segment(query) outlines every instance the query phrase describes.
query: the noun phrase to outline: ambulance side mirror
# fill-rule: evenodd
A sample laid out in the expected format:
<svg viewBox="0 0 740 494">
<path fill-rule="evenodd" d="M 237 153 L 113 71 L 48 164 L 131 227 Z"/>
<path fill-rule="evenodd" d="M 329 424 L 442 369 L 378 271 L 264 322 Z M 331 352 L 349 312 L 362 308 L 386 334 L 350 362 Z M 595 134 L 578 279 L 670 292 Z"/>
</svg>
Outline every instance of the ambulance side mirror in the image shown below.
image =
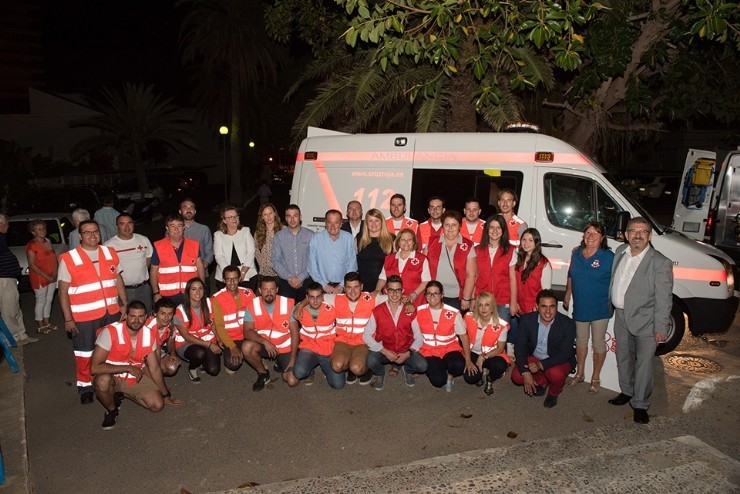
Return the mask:
<svg viewBox="0 0 740 494">
<path fill-rule="evenodd" d="M 616 239 L 619 241 L 625 241 L 625 234 L 626 228 L 631 216 L 629 211 L 621 211 L 617 213 L 617 220 Z"/>
</svg>

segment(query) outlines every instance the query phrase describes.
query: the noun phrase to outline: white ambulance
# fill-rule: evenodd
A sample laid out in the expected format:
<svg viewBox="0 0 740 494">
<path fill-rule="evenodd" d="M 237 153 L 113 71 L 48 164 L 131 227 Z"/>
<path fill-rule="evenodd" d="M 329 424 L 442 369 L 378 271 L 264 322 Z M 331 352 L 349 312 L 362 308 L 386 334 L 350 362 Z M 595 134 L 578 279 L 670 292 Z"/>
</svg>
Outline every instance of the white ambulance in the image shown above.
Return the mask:
<svg viewBox="0 0 740 494">
<path fill-rule="evenodd" d="M 629 217 L 644 216 L 653 222 L 653 246 L 672 260 L 674 265 L 674 296 L 673 323 L 667 343 L 659 348 L 659 353 L 670 352 L 679 343 L 685 331 L 684 313 L 688 315 L 690 330 L 695 334 L 726 331 L 732 324 L 738 304 L 733 261 L 723 252 L 665 228 L 652 219 L 643 209 L 620 192 L 620 186 L 608 180 L 602 168 L 570 145 L 553 137 L 534 133 L 451 133 L 354 135 L 312 128 L 298 150 L 290 200 L 301 208 L 305 226 L 314 230 L 323 228 L 324 214 L 330 208 L 345 212 L 348 201 L 361 201 L 364 211 L 377 207 L 388 217 L 390 197 L 396 193 L 405 194 L 409 215 L 419 220 L 426 220 L 426 199 L 432 196 L 444 196 L 447 209 L 462 210 L 466 198 L 477 197 L 484 211 L 493 211 L 500 188 L 510 188 L 518 194 L 517 214 L 541 232 L 544 253 L 553 266 L 553 288 L 563 297 L 571 252 L 580 243 L 584 226 L 590 221 L 600 221 L 607 229 L 610 247 L 616 250 L 619 225 L 624 226 Z"/>
</svg>

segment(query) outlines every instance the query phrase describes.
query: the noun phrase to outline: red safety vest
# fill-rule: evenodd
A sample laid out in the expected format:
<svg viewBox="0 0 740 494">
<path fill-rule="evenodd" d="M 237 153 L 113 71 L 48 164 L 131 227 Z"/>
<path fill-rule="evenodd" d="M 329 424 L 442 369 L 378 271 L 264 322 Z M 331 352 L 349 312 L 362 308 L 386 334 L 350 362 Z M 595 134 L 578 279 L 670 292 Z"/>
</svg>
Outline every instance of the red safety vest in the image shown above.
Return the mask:
<svg viewBox="0 0 740 494">
<path fill-rule="evenodd" d="M 463 219 L 460 231 L 460 234 L 465 238 L 472 241 L 476 246 L 481 243 L 483 232 L 485 225 L 485 221 L 481 219 L 477 220 L 476 226 L 472 234 L 469 233 L 468 227 L 467 220 Z"/>
<path fill-rule="evenodd" d="M 234 296 L 224 288 L 211 297 L 217 301 L 222 311 L 224 326 L 231 339 L 236 342 L 244 339 L 243 328 L 243 321 L 245 312 L 247 305 L 256 295 L 250 290 L 242 287 L 238 287 L 238 295 L 240 302 L 240 308 L 238 308 Z"/>
<path fill-rule="evenodd" d="M 502 320 L 499 320 L 499 325 L 494 326 L 491 322 L 485 327 L 481 343 L 481 352 L 485 354 L 496 348 L 501 333 L 509 327 L 509 324 Z M 475 342 L 479 326 L 472 313 L 467 313 L 464 318 L 471 347 L 471 350 Z M 509 363 L 511 362 L 509 357 L 505 351 L 498 354 Z"/>
<path fill-rule="evenodd" d="M 158 290 L 162 296 L 172 296 L 184 292 L 186 284 L 189 280 L 197 276 L 197 263 L 199 248 L 199 243 L 195 240 L 183 238 L 183 247 L 181 259 L 179 262 L 176 253 L 168 237 L 153 243 L 159 257 L 158 276 Z"/>
<path fill-rule="evenodd" d="M 98 249 L 98 259 L 99 275 L 94 265 L 87 254 L 83 254 L 84 249 L 80 246 L 61 255 L 60 261 L 65 263 L 71 279 L 68 292 L 73 321 L 78 322 L 94 321 L 102 318 L 107 314 L 115 314 L 119 312 L 118 293 L 116 284 L 119 259 L 114 249 L 100 245 Z"/>
<path fill-rule="evenodd" d="M 386 224 L 388 231 L 392 234 L 397 236 L 400 231 L 404 229 L 411 229 L 416 235 L 418 228 L 418 222 L 412 218 L 404 217 L 401 223 L 400 229 L 395 228 L 393 216 L 386 219 Z"/>
<path fill-rule="evenodd" d="M 440 313 L 440 319 L 437 323 L 433 320 L 431 310 L 427 303 L 418 308 L 417 315 L 417 321 L 424 339 L 424 343 L 418 352 L 425 357 L 432 356 L 442 358 L 448 353 L 455 351 L 463 352 L 455 330 L 454 322 L 460 311 L 450 306 L 444 305 Z"/>
<path fill-rule="evenodd" d="M 507 254 L 504 254 L 500 246 L 496 251 L 492 266 L 488 247 L 477 246 L 476 249 L 476 257 L 478 269 L 478 277 L 476 278 L 475 293 L 476 297 L 481 291 L 486 291 L 493 294 L 497 305 L 505 305 L 511 303 L 511 282 L 509 274 L 509 265 L 516 249 L 510 246 Z"/>
<path fill-rule="evenodd" d="M 103 327 L 101 331 L 108 331 L 110 335 L 111 347 L 105 361 L 106 363 L 116 365 L 132 365 L 138 369 L 142 369 L 144 365 L 144 360 L 147 355 L 156 348 L 157 342 L 157 331 L 144 326 L 138 331 L 136 341 L 136 348 L 132 355 L 132 343 L 128 329 L 124 322 L 116 322 Z M 137 377 L 127 372 L 115 374 L 116 379 L 125 381 L 129 384 L 135 384 L 137 381 Z"/>
<path fill-rule="evenodd" d="M 509 236 L 509 240 L 511 245 L 517 247 L 520 245 L 519 233 L 518 232 L 521 225 L 525 224 L 524 220 L 523 220 L 516 215 L 512 213 L 512 218 L 506 221 L 507 228 Z"/>
<path fill-rule="evenodd" d="M 266 339 L 272 343 L 278 350 L 279 354 L 289 353 L 291 349 L 290 319 L 294 304 L 294 299 L 277 295 L 273 307 L 273 313 L 271 317 L 264 303 L 262 297 L 254 297 L 248 307 L 254 323 L 254 329 L 261 337 Z"/>
<path fill-rule="evenodd" d="M 410 349 L 414 339 L 412 327 L 412 322 L 416 315 L 415 313 L 407 314 L 402 306 L 401 311 L 397 323 L 394 321 L 387 303 L 383 303 L 373 309 L 373 313 L 376 323 L 376 329 L 373 337 L 387 349 L 396 353 L 401 353 Z"/>
<path fill-rule="evenodd" d="M 350 308 L 350 302 L 345 294 L 337 294 L 334 299 L 334 303 L 336 316 L 336 341 L 345 343 L 349 345 L 359 345 L 364 344 L 362 340 L 364 329 L 368 322 L 376 303 L 375 297 L 366 292 L 362 292 L 355 308 L 354 313 Z"/>
<path fill-rule="evenodd" d="M 165 327 L 161 332 L 157 322 L 156 316 L 151 316 L 145 322 L 144 326 L 154 331 L 157 337 L 157 343 L 160 347 L 164 345 L 170 337 L 172 329 L 171 328 L 171 324 Z"/>
<path fill-rule="evenodd" d="M 195 311 L 191 309 L 190 314 L 186 316 L 183 305 L 179 305 L 175 314 L 183 320 L 184 326 L 190 334 L 204 341 L 209 341 L 213 340 L 215 336 L 212 330 L 212 321 L 201 321 Z M 175 331 L 175 342 L 176 348 L 180 347 L 186 343 L 179 331 Z M 211 303 L 209 299 L 206 299 L 209 311 L 212 315 Z"/>
<path fill-rule="evenodd" d="M 539 264 L 534 268 L 525 282 L 522 282 L 521 278 L 525 265 L 522 265 L 517 271 L 517 302 L 520 315 L 537 310 L 536 296 L 542 289 L 541 280 L 543 269 L 548 263 L 542 259 Z"/>
<path fill-rule="evenodd" d="M 309 350 L 321 356 L 328 356 L 332 353 L 336 336 L 336 312 L 334 306 L 327 304 L 322 304 L 319 311 L 316 321 L 306 307 L 304 308 L 299 320 L 301 324 L 299 349 Z"/>
<path fill-rule="evenodd" d="M 470 250 L 474 247 L 470 240 L 463 238 L 461 243 L 458 243 L 453 258 L 453 266 L 456 277 L 459 283 L 460 291 L 460 298 L 462 298 L 465 281 L 467 274 L 466 265 Z M 444 239 L 440 242 L 437 236 L 437 240 L 429 244 L 427 252 L 427 258 L 429 262 L 430 272 L 432 279 L 436 279 L 438 265 L 440 261 Z M 445 257 L 442 262 L 447 262 L 447 258 L 445 253 Z"/>
<path fill-rule="evenodd" d="M 403 271 L 399 271 L 399 262 L 398 253 L 387 254 L 384 265 L 386 280 L 392 275 L 400 275 L 402 279 L 403 291 L 403 296 L 407 295 L 417 288 L 422 281 L 423 268 L 424 262 L 428 258 L 419 252 L 411 252 L 404 266 Z M 415 305 L 418 305 L 424 301 L 424 296 L 422 292 L 415 301 Z"/>
<path fill-rule="evenodd" d="M 441 234 L 443 230 L 441 224 L 439 229 L 434 229 L 431 224 L 431 219 L 428 220 L 419 224 L 418 230 L 417 237 L 419 241 L 419 245 L 418 250 L 422 250 L 425 246 L 426 247 L 431 243 L 434 238 L 438 238 Z"/>
</svg>

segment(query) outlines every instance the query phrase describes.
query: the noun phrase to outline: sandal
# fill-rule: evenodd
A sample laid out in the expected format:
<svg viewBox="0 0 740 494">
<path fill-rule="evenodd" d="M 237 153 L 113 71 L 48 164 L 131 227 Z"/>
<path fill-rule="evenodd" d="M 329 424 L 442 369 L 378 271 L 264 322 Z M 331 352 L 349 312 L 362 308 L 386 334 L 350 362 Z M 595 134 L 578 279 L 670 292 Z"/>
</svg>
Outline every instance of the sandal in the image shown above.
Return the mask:
<svg viewBox="0 0 740 494">
<path fill-rule="evenodd" d="M 45 325 L 37 328 L 37 333 L 45 335 L 50 333 L 53 330 L 51 325 L 49 324 L 50 325 Z"/>
<path fill-rule="evenodd" d="M 591 385 L 588 390 L 588 394 L 594 395 L 598 393 L 599 392 L 600 384 L 600 379 L 594 379 L 591 381 Z"/>
<path fill-rule="evenodd" d="M 584 376 L 582 375 L 577 375 L 570 379 L 569 383 L 568 381 L 568 386 L 574 386 L 580 383 L 584 382 Z"/>
<path fill-rule="evenodd" d="M 394 367 L 393 366 L 389 372 L 389 376 L 392 377 L 396 377 L 398 374 L 399 373 L 398 368 Z"/>
</svg>

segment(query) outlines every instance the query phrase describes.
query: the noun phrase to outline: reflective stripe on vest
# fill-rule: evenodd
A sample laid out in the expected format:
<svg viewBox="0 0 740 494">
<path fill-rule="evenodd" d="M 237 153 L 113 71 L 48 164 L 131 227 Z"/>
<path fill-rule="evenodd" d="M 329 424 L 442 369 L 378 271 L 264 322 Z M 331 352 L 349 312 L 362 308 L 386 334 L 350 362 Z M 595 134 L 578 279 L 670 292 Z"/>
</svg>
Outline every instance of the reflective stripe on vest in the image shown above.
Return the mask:
<svg viewBox="0 0 740 494">
<path fill-rule="evenodd" d="M 114 365 L 131 365 L 139 369 L 144 368 L 144 358 L 152 351 L 157 339 L 153 334 L 153 330 L 144 326 L 137 333 L 137 344 L 133 356 L 131 355 L 132 343 L 128 331 L 123 322 L 119 322 L 108 325 L 102 329 L 109 332 L 111 340 L 111 347 L 105 362 Z M 128 383 L 133 384 L 137 382 L 137 377 L 127 372 L 115 374 L 115 377 Z"/>
<path fill-rule="evenodd" d="M 424 304 L 418 308 L 417 315 L 417 319 L 424 341 L 422 346 L 419 351 L 425 357 L 433 356 L 442 358 L 449 352 L 462 350 L 455 332 L 455 320 L 459 312 L 454 308 L 448 305 L 443 305 L 440 314 L 440 320 L 435 322 L 428 304 Z"/>
<path fill-rule="evenodd" d="M 345 294 L 339 294 L 335 296 L 336 326 L 337 340 L 352 345 L 362 344 L 362 335 L 375 306 L 375 297 L 366 292 L 362 292 L 353 312 L 350 308 L 350 302 Z"/>
<path fill-rule="evenodd" d="M 192 335 L 204 341 L 210 341 L 214 339 L 214 335 L 211 328 L 211 322 L 205 323 L 199 320 L 196 322 L 200 323 L 194 326 L 201 326 L 199 327 L 195 327 L 186 324 L 190 322 L 190 317 L 185 313 L 183 305 L 179 305 L 176 314 L 180 316 L 188 332 Z M 185 340 L 179 331 L 175 331 L 175 343 L 178 348 L 185 344 Z M 206 299 L 206 302 L 211 315 L 212 311 L 210 299 Z"/>
<path fill-rule="evenodd" d="M 96 270 L 94 264 L 87 254 L 83 258 L 79 247 L 63 254 L 60 258 L 60 262 L 64 262 L 70 276 L 70 282 L 68 291 L 69 301 L 73 319 L 77 322 L 85 322 L 100 319 L 107 314 L 114 314 L 119 311 L 117 283 L 118 269 L 118 258 L 114 251 L 106 246 L 98 246 L 98 269 Z"/>
<path fill-rule="evenodd" d="M 182 255 L 178 262 L 176 251 L 167 237 L 154 243 L 154 248 L 156 249 L 160 263 L 158 267 L 158 288 L 162 296 L 170 296 L 178 294 L 184 291 L 187 281 L 196 276 L 197 276 L 197 264 L 199 245 L 197 241 L 183 237 Z"/>
<path fill-rule="evenodd" d="M 241 307 L 238 309 L 233 295 L 225 288 L 213 295 L 213 298 L 218 302 L 222 312 L 224 327 L 231 338 L 235 341 L 244 340 L 243 329 L 243 321 L 245 312 L 247 305 L 254 296 L 253 291 L 239 286 L 238 291 Z"/>
<path fill-rule="evenodd" d="M 251 304 L 252 310 L 250 311 L 254 322 L 256 332 L 262 337 L 268 340 L 277 348 L 279 353 L 289 353 L 291 345 L 290 322 L 290 315 L 292 311 L 294 302 L 292 299 L 278 295 L 275 300 L 275 306 L 277 310 L 273 310 L 272 318 L 268 312 L 261 297 L 252 298 Z"/>
</svg>

